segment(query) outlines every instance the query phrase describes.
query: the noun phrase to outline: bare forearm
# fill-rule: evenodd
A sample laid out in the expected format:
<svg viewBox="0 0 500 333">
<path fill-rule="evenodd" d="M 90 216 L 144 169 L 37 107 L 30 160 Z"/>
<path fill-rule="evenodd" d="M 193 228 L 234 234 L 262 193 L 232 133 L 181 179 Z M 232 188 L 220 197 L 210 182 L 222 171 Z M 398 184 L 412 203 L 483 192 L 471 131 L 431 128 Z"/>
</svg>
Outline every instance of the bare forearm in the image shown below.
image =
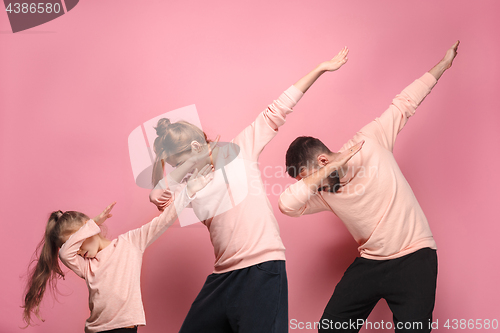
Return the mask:
<svg viewBox="0 0 500 333">
<path fill-rule="evenodd" d="M 318 171 L 303 179 L 304 184 L 311 190 L 309 191 L 316 192 L 322 185 L 322 184 L 326 178 L 330 175 L 328 172 L 328 168 L 324 168 L 319 169 Z"/>
<path fill-rule="evenodd" d="M 326 162 L 328 163 L 322 167 L 318 170 L 307 177 L 303 179 L 305 186 L 306 184 L 311 191 L 316 191 L 320 187 L 321 187 L 324 180 L 331 176 L 335 171 L 339 171 L 355 154 L 359 152 L 362 147 L 364 143 L 364 140 L 357 143 L 356 144 L 340 153 L 328 156 Z"/>
<path fill-rule="evenodd" d="M 440 78 L 444 73 L 444 72 L 452 66 L 453 61 L 457 54 L 458 48 L 460 41 L 458 41 L 449 49 L 448 49 L 445 55 L 441 61 L 430 70 L 429 69 L 429 73 L 433 75 L 438 81 Z"/>
<path fill-rule="evenodd" d="M 345 46 L 335 57 L 328 61 L 323 62 L 293 85 L 303 93 L 305 93 L 312 85 L 324 72 L 329 71 L 335 71 L 344 65 L 347 61 L 347 57 L 349 50 Z"/>
<path fill-rule="evenodd" d="M 314 82 L 326 71 L 321 68 L 321 65 L 317 66 L 317 67 L 294 84 L 295 87 L 299 89 L 302 93 L 305 93 L 314 83 Z"/>
<path fill-rule="evenodd" d="M 176 168 L 171 172 L 169 174 L 172 179 L 178 183 L 180 183 L 184 178 L 187 174 L 188 172 L 192 171 L 193 168 L 195 163 L 190 160 L 187 160 L 187 161 L 178 167 Z"/>
<path fill-rule="evenodd" d="M 441 60 L 437 65 L 435 65 L 430 71 L 429 69 L 429 73 L 433 75 L 438 81 L 440 77 L 441 77 L 448 68 L 443 63 Z"/>
</svg>

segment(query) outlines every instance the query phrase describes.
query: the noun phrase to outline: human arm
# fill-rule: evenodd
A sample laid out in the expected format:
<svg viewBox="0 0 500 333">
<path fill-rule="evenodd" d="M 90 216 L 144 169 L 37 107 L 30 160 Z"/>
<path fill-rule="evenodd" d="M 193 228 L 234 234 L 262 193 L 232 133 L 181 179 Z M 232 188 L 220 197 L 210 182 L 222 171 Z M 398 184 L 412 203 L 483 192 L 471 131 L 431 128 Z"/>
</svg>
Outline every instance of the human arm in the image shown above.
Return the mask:
<svg viewBox="0 0 500 333">
<path fill-rule="evenodd" d="M 196 197 L 196 193 L 207 185 L 213 178 L 213 172 L 210 165 L 207 165 L 199 171 L 195 170 L 187 182 L 187 185 L 178 193 L 174 195 L 171 199 L 172 202 L 168 204 L 166 208 L 160 215 L 141 227 L 130 231 L 123 235 L 127 239 L 136 245 L 142 252 L 151 244 L 165 231 L 170 227 L 181 213 L 184 208 Z"/>
<path fill-rule="evenodd" d="M 104 211 L 94 218 L 93 217 L 93 221 L 99 226 L 102 225 L 105 221 L 107 219 L 113 216 L 112 215 L 111 213 L 110 213 L 114 206 L 115 206 L 116 202 L 113 202 L 113 203 L 106 207 Z"/>
<path fill-rule="evenodd" d="M 290 186 L 280 195 L 279 204 L 279 208 L 282 213 L 289 216 L 296 217 L 306 214 L 311 214 L 322 211 L 331 209 L 328 205 L 318 193 L 319 189 L 329 184 L 327 180 L 335 171 L 339 171 L 362 147 L 365 141 L 361 141 L 340 153 L 335 154 L 327 164 L 315 172 L 303 178 L 296 183 Z"/>
<path fill-rule="evenodd" d="M 392 103 L 386 111 L 379 117 L 361 129 L 360 132 L 377 140 L 383 146 L 392 152 L 397 135 L 403 128 L 406 124 L 408 120 L 415 112 L 417 108 L 431 91 L 445 70 L 450 67 L 455 56 L 459 41 L 457 41 L 447 52 L 444 58 L 428 72 L 405 88 L 402 92 L 393 99 Z"/>
<path fill-rule="evenodd" d="M 164 177 L 150 193 L 149 197 L 151 202 L 156 205 L 159 211 L 164 211 L 173 201 L 174 196 L 182 191 L 186 187 L 187 183 L 185 176 L 179 181 L 176 180 L 171 177 L 171 173 L 170 173 Z M 199 173 L 207 174 L 210 172 L 211 166 L 207 165 Z"/>
<path fill-rule="evenodd" d="M 187 195 L 192 198 L 196 193 L 205 187 L 213 178 L 213 168 L 210 164 L 206 164 L 199 172 L 196 168 L 193 173 L 189 179 L 187 183 L 186 190 L 187 188 Z"/>
<path fill-rule="evenodd" d="M 363 147 L 364 141 L 358 143 L 340 153 L 337 153 L 329 163 L 315 172 L 308 176 L 303 179 L 304 185 L 313 193 L 315 192 L 324 185 L 324 181 L 329 177 L 336 171 L 340 169 Z"/>
<path fill-rule="evenodd" d="M 92 220 L 88 220 L 78 231 L 71 235 L 65 243 L 61 247 L 59 251 L 59 257 L 65 266 L 66 266 L 82 278 L 84 278 L 85 270 L 85 259 L 77 254 L 83 242 L 88 238 L 98 234 L 102 231 L 97 224 Z"/>
<path fill-rule="evenodd" d="M 206 148 L 201 153 L 193 154 L 181 164 L 172 171 L 167 174 L 166 175 L 164 170 L 164 176 L 150 193 L 149 197 L 151 202 L 157 206 L 158 210 L 163 211 L 171 201 L 172 196 L 173 198 L 173 193 L 179 193 L 184 187 L 188 173 L 192 172 L 196 165 L 200 165 L 200 161 L 205 161 L 210 159 L 212 168 L 213 169 L 212 153 L 213 149 L 218 143 L 220 136 L 217 136 L 216 140 L 207 144 Z"/>
<path fill-rule="evenodd" d="M 293 85 L 297 88 L 304 94 L 321 75 L 328 71 L 336 71 L 345 64 L 348 60 L 347 56 L 349 51 L 347 47 L 344 47 L 335 57 L 328 61 L 323 62 L 310 72 L 299 80 Z"/>
<path fill-rule="evenodd" d="M 448 49 L 445 55 L 442 60 L 437 63 L 430 71 L 429 69 L 429 73 L 434 76 L 436 80 L 439 80 L 440 78 L 444 73 L 444 72 L 452 66 L 453 61 L 457 54 L 458 48 L 460 41 L 458 41 L 449 49 Z"/>
<path fill-rule="evenodd" d="M 232 142 L 240 146 L 245 154 L 249 155 L 251 159 L 256 160 L 264 148 L 274 137 L 277 133 L 279 127 L 285 123 L 287 115 L 291 113 L 293 108 L 299 101 L 303 95 L 311 86 L 324 72 L 338 70 L 347 60 L 348 49 L 344 48 L 333 59 L 323 62 L 280 95 L 278 99 L 268 106 L 264 111 L 260 113 L 255 121 L 241 132 Z"/>
<path fill-rule="evenodd" d="M 215 140 L 208 143 L 207 144 L 200 153 L 193 154 L 187 159 L 167 175 L 164 175 L 165 180 L 170 182 L 181 183 L 188 173 L 193 171 L 196 165 L 199 165 L 201 161 L 205 161 L 209 159 L 212 161 L 212 152 L 214 148 L 217 144 L 219 140 L 220 136 L 217 136 Z"/>
<path fill-rule="evenodd" d="M 149 196 L 150 202 L 156 205 L 159 211 L 163 211 L 173 202 L 174 192 L 170 187 L 165 186 L 161 186 L 161 180 L 151 192 L 150 192 Z M 182 187 L 178 188 L 182 190 Z M 177 184 L 180 185 L 182 184 Z"/>
<path fill-rule="evenodd" d="M 279 208 L 282 213 L 288 216 L 297 217 L 304 215 L 317 213 L 322 211 L 331 210 L 327 203 L 323 199 L 321 195 L 315 190 L 313 190 L 308 186 L 304 184 L 304 180 L 303 179 L 286 188 L 284 192 L 280 196 L 278 203 Z"/>
</svg>

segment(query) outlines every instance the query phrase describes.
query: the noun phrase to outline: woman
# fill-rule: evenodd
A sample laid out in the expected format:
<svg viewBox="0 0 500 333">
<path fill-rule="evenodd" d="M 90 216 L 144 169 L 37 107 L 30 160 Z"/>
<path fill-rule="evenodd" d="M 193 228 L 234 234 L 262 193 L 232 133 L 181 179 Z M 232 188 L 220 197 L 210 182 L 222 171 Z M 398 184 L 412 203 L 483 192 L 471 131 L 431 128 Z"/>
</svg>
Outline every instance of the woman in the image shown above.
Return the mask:
<svg viewBox="0 0 500 333">
<path fill-rule="evenodd" d="M 207 144 L 207 136 L 195 126 L 186 122 L 170 123 L 169 119 L 161 119 L 158 123 L 154 149 L 157 156 L 153 176 L 153 183 L 158 184 L 150 195 L 150 199 L 161 210 L 166 208 L 171 200 L 172 193 L 182 190 L 186 174 L 191 170 L 207 163 L 212 163 L 215 170 L 213 181 L 197 194 L 197 198 L 190 203 L 199 220 L 208 228 L 216 257 L 213 274 L 209 275 L 199 294 L 193 303 L 181 328 L 180 333 L 195 332 L 288 332 L 288 311 L 287 280 L 285 266 L 285 249 L 280 237 L 278 225 L 267 197 L 258 166 L 258 158 L 263 149 L 277 133 L 278 127 L 284 124 L 286 116 L 309 88 L 324 72 L 338 70 L 347 60 L 348 49 L 344 48 L 332 59 L 322 63 L 288 89 L 227 145 L 221 147 Z M 339 168 L 356 153 L 356 151 L 341 157 L 334 162 Z M 176 169 L 162 179 L 164 162 L 169 164 Z"/>
</svg>

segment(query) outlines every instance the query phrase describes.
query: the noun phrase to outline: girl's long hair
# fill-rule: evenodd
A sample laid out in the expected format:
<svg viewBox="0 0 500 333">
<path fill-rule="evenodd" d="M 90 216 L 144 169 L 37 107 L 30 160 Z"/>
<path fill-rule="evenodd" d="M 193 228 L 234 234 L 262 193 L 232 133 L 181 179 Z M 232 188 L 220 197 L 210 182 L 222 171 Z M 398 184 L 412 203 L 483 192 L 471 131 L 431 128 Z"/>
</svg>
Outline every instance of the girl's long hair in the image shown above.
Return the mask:
<svg viewBox="0 0 500 333">
<path fill-rule="evenodd" d="M 191 144 L 194 140 L 203 145 L 210 142 L 206 134 L 198 127 L 186 121 L 179 121 L 175 123 L 171 123 L 169 119 L 165 118 L 161 118 L 158 122 L 155 128 L 158 136 L 155 140 L 153 146 L 156 157 L 153 167 L 152 178 L 153 187 L 163 178 L 163 164 L 165 159 L 170 156 L 180 154 L 191 151 Z"/>
<path fill-rule="evenodd" d="M 85 214 L 73 211 L 68 211 L 64 213 L 61 210 L 52 212 L 47 223 L 44 237 L 37 247 L 35 254 L 35 259 L 31 262 L 30 267 L 36 262 L 36 266 L 29 272 L 23 307 L 23 319 L 28 326 L 32 324 L 32 313 L 41 320 L 39 307 L 48 284 L 52 291 L 56 290 L 56 283 L 58 278 L 64 278 L 64 274 L 59 265 L 58 255 L 59 249 L 62 246 L 64 237 L 70 235 L 78 230 L 82 223 L 89 219 Z"/>
</svg>

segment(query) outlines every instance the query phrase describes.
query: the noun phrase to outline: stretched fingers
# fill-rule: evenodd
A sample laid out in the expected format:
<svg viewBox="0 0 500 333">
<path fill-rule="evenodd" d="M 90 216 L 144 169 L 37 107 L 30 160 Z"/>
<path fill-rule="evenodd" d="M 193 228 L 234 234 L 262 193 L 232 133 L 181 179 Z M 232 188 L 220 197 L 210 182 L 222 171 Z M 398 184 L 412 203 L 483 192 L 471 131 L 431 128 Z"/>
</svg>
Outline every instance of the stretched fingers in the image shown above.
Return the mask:
<svg viewBox="0 0 500 333">
<path fill-rule="evenodd" d="M 339 58 L 346 58 L 349 52 L 349 50 L 346 45 L 337 55 L 336 57 Z"/>
<path fill-rule="evenodd" d="M 345 158 L 345 162 L 349 161 L 355 154 L 360 151 L 365 141 L 364 140 L 360 142 L 359 142 L 345 151 L 344 150 L 345 155 L 344 160 Z"/>
<path fill-rule="evenodd" d="M 116 202 L 113 202 L 113 203 L 107 206 L 103 212 L 104 217 L 108 218 L 112 216 L 110 213 L 110 212 L 113 208 L 115 206 Z"/>
<path fill-rule="evenodd" d="M 201 176 L 205 176 L 209 174 L 212 170 L 212 166 L 209 164 L 207 164 L 200 170 L 199 175 Z"/>
<path fill-rule="evenodd" d="M 220 139 L 220 135 L 217 135 L 217 136 L 214 141 L 210 142 L 214 144 L 214 146 L 218 143 Z"/>
</svg>

